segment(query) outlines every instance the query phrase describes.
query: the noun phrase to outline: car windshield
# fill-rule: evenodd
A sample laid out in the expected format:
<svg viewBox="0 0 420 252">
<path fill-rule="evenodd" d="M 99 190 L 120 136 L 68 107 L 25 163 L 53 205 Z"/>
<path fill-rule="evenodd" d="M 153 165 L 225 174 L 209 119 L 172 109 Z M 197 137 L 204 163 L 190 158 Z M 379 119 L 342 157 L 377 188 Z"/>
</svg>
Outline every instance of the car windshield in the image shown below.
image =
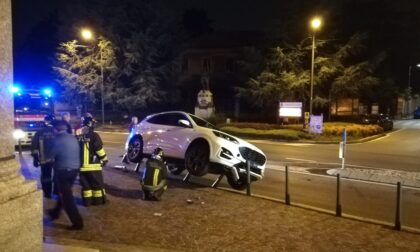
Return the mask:
<svg viewBox="0 0 420 252">
<path fill-rule="evenodd" d="M 196 124 L 201 127 L 204 127 L 212 129 L 216 129 L 218 128 L 205 120 L 195 116 L 191 114 L 189 114 L 189 115 Z"/>
</svg>

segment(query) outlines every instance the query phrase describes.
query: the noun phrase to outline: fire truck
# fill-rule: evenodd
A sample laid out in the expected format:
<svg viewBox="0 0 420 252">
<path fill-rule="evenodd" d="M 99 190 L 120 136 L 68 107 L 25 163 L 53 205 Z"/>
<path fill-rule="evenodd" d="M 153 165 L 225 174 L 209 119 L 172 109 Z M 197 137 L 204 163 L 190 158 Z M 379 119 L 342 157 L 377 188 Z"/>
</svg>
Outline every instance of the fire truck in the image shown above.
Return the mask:
<svg viewBox="0 0 420 252">
<path fill-rule="evenodd" d="M 14 112 L 15 120 L 14 122 L 15 130 L 13 134 L 15 139 L 17 140 L 17 144 L 24 145 L 30 145 L 33 137 L 37 131 L 45 127 L 44 122 L 44 117 L 49 114 L 54 114 L 54 107 L 52 93 L 51 89 L 47 88 L 39 90 L 35 89 L 23 89 L 14 85 L 11 89 L 14 97 Z"/>
</svg>

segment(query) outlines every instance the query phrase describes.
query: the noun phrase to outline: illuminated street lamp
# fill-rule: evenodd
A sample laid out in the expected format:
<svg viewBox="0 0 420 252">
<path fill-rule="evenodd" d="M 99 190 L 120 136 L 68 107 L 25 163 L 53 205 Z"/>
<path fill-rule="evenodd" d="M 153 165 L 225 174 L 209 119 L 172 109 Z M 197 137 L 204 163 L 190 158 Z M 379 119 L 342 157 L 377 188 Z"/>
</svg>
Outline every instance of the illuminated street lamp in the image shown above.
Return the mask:
<svg viewBox="0 0 420 252">
<path fill-rule="evenodd" d="M 83 39 L 88 40 L 94 39 L 93 38 L 93 34 L 91 30 L 87 29 L 82 29 L 81 31 L 81 35 Z"/>
<path fill-rule="evenodd" d="M 310 86 L 311 84 L 310 91 L 310 115 L 312 115 L 313 101 L 313 96 L 314 76 L 314 70 L 315 50 L 315 34 L 316 32 L 320 27 L 322 23 L 321 19 L 318 17 L 316 17 L 311 20 L 311 27 L 313 32 L 312 41 L 312 49 L 311 68 L 311 80 Z"/>
<path fill-rule="evenodd" d="M 101 93 L 101 117 L 102 125 L 104 125 L 105 118 L 104 103 L 104 86 L 103 67 L 103 63 L 102 50 L 100 47 L 100 63 L 101 81 L 100 91 Z M 88 40 L 88 41 L 93 39 L 94 38 L 93 33 L 90 29 L 86 29 L 86 28 L 81 30 L 81 35 L 83 39 Z"/>
</svg>

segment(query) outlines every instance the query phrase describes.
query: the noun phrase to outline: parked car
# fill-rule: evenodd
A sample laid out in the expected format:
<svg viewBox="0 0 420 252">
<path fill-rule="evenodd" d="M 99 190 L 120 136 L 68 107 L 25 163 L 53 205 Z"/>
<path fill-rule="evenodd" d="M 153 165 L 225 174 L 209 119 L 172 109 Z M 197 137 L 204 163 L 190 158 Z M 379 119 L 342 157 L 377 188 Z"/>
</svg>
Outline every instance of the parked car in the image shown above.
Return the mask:
<svg viewBox="0 0 420 252">
<path fill-rule="evenodd" d="M 364 124 L 374 124 L 378 125 L 383 128 L 384 131 L 388 131 L 393 129 L 393 122 L 390 116 L 385 114 L 365 114 L 361 116 L 361 123 Z"/>
<path fill-rule="evenodd" d="M 415 111 L 414 110 L 413 118 L 416 119 L 420 119 L 420 107 L 417 107 Z"/>
<path fill-rule="evenodd" d="M 219 130 L 210 123 L 205 120 L 191 114 L 180 111 L 170 111 L 147 116 L 147 117 L 134 127 L 127 140 L 125 145 L 128 160 L 132 162 L 141 162 L 142 159 L 150 156 L 155 148 L 159 147 L 163 149 L 165 154 L 165 159 L 169 165 L 173 165 L 178 168 L 170 171 L 178 174 L 186 169 L 191 174 L 197 176 L 202 176 L 208 173 L 221 174 L 225 174 L 231 187 L 235 189 L 242 190 L 246 188 L 246 162 L 250 161 L 251 165 L 250 170 L 251 181 L 261 180 L 264 175 L 266 160 L 265 154 L 255 146 L 237 137 L 230 135 Z"/>
</svg>

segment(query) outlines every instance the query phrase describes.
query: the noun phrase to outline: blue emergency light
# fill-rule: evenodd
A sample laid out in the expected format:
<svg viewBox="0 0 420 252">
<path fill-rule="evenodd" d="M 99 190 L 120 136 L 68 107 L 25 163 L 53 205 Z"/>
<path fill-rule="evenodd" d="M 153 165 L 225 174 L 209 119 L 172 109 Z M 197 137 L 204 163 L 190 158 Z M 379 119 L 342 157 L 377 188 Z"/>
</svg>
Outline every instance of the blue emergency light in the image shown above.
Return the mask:
<svg viewBox="0 0 420 252">
<path fill-rule="evenodd" d="M 48 88 L 44 89 L 43 88 L 43 93 L 49 97 L 53 96 L 52 95 L 52 90 Z"/>
<path fill-rule="evenodd" d="M 10 92 L 14 94 L 19 92 L 20 91 L 20 87 L 16 86 L 10 86 L 9 89 Z"/>
</svg>

